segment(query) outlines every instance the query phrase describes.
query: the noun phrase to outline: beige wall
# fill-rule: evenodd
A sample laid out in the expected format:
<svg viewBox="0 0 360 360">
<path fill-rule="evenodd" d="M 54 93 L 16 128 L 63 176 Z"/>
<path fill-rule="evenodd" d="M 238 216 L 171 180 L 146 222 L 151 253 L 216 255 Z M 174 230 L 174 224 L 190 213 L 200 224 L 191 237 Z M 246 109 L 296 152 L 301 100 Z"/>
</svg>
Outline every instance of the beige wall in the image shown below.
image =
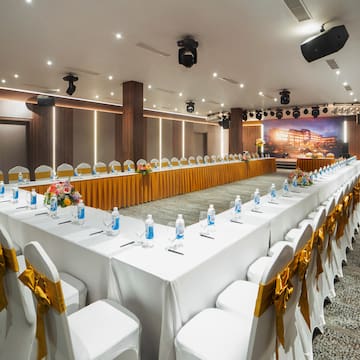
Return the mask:
<svg viewBox="0 0 360 360">
<path fill-rule="evenodd" d="M 8 100 L 0 100 L 0 117 L 12 118 L 16 118 L 31 119 L 32 117 L 32 113 L 26 106 L 25 102 L 20 101 Z"/>
</svg>

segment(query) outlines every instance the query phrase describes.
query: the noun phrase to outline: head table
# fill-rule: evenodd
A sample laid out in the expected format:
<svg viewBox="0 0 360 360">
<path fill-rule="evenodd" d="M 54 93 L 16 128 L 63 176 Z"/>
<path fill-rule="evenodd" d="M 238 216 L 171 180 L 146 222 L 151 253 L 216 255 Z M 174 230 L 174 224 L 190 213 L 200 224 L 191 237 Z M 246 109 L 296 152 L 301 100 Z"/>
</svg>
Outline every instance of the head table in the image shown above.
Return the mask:
<svg viewBox="0 0 360 360">
<path fill-rule="evenodd" d="M 141 237 L 144 227 L 143 221 L 121 215 L 120 233 L 116 236 L 105 235 L 103 221 L 104 211 L 86 206 L 86 220 L 84 225 L 72 224 L 72 206 L 60 209 L 56 218 L 49 217 L 46 213 L 46 208 L 40 205 L 34 211 L 25 207 L 28 192 L 21 190 L 19 203 L 12 203 L 9 189 L 4 198 L 0 198 L 0 221 L 21 248 L 27 243 L 34 240 L 39 241 L 53 260 L 60 271 L 66 271 L 82 279 L 88 285 L 89 303 L 104 297 L 116 299 L 139 317 L 142 325 L 142 359 L 175 359 L 174 346 L 174 338 L 181 327 L 193 316 L 204 308 L 214 307 L 217 295 L 234 280 L 245 279 L 247 268 L 258 257 L 266 255 L 270 245 L 283 239 L 285 233 L 293 227 L 318 205 L 324 201 L 353 176 L 359 174 L 360 161 L 354 161 L 335 172 L 324 176 L 313 185 L 302 189 L 297 193 L 291 193 L 291 197 L 278 197 L 276 204 L 269 203 L 268 194 L 261 198 L 261 212 L 253 212 L 253 203 L 249 202 L 243 205 L 241 224 L 231 222 L 232 214 L 231 210 L 216 215 L 216 228 L 213 239 L 200 235 L 201 229 L 199 223 L 186 227 L 183 247 L 177 249 L 178 253 L 168 251 L 169 241 L 174 235 L 174 228 L 155 224 L 154 246 L 146 248 L 136 244 Z M 38 200 L 41 204 L 41 194 Z"/>
</svg>

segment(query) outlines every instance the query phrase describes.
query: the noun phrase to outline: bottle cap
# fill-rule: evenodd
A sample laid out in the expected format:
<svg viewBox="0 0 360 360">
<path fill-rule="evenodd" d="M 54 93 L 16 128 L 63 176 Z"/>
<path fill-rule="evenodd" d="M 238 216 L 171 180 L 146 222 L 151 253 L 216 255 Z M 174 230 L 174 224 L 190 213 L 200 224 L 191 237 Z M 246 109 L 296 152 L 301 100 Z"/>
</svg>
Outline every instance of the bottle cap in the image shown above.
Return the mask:
<svg viewBox="0 0 360 360">
<path fill-rule="evenodd" d="M 118 211 L 118 207 L 114 207 L 113 210 L 114 211 Z"/>
<path fill-rule="evenodd" d="M 178 218 L 183 218 L 183 215 L 182 214 L 178 214 Z"/>
<path fill-rule="evenodd" d="M 148 219 L 152 219 L 152 215 L 150 214 L 148 214 L 147 217 Z"/>
<path fill-rule="evenodd" d="M 210 204 L 209 207 L 212 208 L 215 206 L 212 204 Z"/>
</svg>

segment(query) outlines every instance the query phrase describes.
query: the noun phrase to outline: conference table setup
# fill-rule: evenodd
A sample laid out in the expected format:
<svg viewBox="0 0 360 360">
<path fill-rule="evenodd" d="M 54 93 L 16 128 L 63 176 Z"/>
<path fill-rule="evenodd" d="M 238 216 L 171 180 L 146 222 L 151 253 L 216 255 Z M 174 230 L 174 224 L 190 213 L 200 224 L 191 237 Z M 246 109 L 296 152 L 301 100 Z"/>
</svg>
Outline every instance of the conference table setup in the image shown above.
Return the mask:
<svg viewBox="0 0 360 360">
<path fill-rule="evenodd" d="M 268 173 L 274 163 L 274 159 L 259 159 L 248 163 L 240 162 L 155 171 L 145 176 L 138 174 L 105 175 L 100 177 L 72 178 L 71 182 L 84 197 L 87 205 L 85 209 L 85 222 L 81 225 L 74 220 L 75 206 L 59 208 L 56 217 L 49 216 L 48 207 L 43 204 L 43 196 L 40 192 L 46 190 L 48 183 L 30 182 L 19 188 L 19 201 L 13 202 L 11 194 L 11 184 L 7 186 L 5 196 L 0 199 L 0 221 L 21 250 L 31 241 L 38 241 L 43 247 L 60 271 L 65 271 L 84 281 L 88 289 L 88 304 L 104 297 L 118 301 L 139 318 L 142 327 L 141 340 L 142 359 L 175 359 L 174 339 L 183 325 L 203 309 L 214 306 L 217 295 L 232 282 L 239 279 L 245 279 L 248 266 L 261 256 L 266 256 L 270 247 L 284 238 L 285 234 L 350 179 L 360 173 L 360 162 L 353 159 L 338 164 L 330 171 L 316 179 L 313 185 L 300 188 L 285 195 L 279 188 L 275 201 L 271 201 L 269 194 L 262 195 L 260 206 L 255 209 L 253 200 L 243 204 L 240 218 L 235 218 L 233 208 L 217 214 L 214 230 L 209 232 L 205 223 L 201 221 L 186 227 L 183 241 L 175 240 L 175 228 L 154 222 L 154 240 L 144 240 L 144 220 L 120 215 L 120 233 L 111 235 L 106 221 L 110 214 L 107 210 L 114 206 L 128 206 L 181 193 L 192 191 L 237 180 L 246 174 Z M 38 190 L 37 208 L 29 209 L 29 193 L 26 189 Z M 125 182 L 129 182 L 130 190 L 118 191 Z M 176 188 L 179 182 L 183 182 L 183 188 Z M 135 195 L 134 187 L 142 190 Z M 97 187 L 103 191 L 96 191 Z"/>
</svg>

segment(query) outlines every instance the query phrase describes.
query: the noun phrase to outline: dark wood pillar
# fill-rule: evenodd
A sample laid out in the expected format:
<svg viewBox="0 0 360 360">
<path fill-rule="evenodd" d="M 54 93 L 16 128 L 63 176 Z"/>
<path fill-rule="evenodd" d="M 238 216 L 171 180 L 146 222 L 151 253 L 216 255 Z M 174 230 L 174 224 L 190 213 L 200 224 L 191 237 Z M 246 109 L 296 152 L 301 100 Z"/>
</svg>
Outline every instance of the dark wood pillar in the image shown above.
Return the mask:
<svg viewBox="0 0 360 360">
<path fill-rule="evenodd" d="M 144 158 L 146 154 L 146 123 L 143 117 L 143 84 L 135 81 L 129 81 L 124 83 L 123 84 L 123 114 L 119 126 L 116 126 L 116 158 L 122 162 L 127 159 L 131 159 L 136 161 L 140 158 Z"/>
<path fill-rule="evenodd" d="M 183 122 L 181 121 L 173 121 L 173 140 L 172 138 L 173 147 L 172 152 L 173 150 L 173 156 L 178 157 L 178 159 L 180 159 L 182 155 L 182 130 Z"/>
<path fill-rule="evenodd" d="M 74 138 L 73 121 L 73 117 L 74 109 L 70 108 L 66 108 L 56 107 L 56 166 L 65 163 L 73 164 L 73 142 Z M 76 140 L 76 133 L 75 135 L 75 142 Z"/>
<path fill-rule="evenodd" d="M 231 120 L 229 132 L 229 153 L 234 154 L 242 153 L 243 151 L 242 133 L 243 133 L 242 117 L 243 111 L 241 108 L 232 108 L 231 111 Z"/>
</svg>

